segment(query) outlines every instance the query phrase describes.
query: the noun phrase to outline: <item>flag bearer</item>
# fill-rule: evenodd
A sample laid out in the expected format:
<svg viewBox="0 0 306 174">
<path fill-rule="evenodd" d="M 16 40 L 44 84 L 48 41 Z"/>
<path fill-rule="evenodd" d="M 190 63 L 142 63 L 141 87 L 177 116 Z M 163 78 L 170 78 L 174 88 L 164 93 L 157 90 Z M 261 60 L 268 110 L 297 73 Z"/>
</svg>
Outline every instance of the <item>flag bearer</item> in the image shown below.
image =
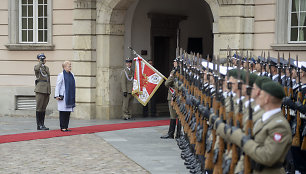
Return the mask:
<svg viewBox="0 0 306 174">
<path fill-rule="evenodd" d="M 177 114 L 171 105 L 171 102 L 173 93 L 172 89 L 174 89 L 175 85 L 174 81 L 175 79 L 175 73 L 177 66 L 177 59 L 174 59 L 173 64 L 173 69 L 170 73 L 170 75 L 166 81 L 165 84 L 166 87 L 169 88 L 168 93 L 167 99 L 168 101 L 170 116 L 170 121 L 169 130 L 167 134 L 160 137 L 163 139 L 167 139 L 171 138 L 172 139 L 174 138 L 174 134 L 176 125 L 176 122 Z M 179 124 L 177 130 L 178 134 L 180 130 Z"/>
</svg>

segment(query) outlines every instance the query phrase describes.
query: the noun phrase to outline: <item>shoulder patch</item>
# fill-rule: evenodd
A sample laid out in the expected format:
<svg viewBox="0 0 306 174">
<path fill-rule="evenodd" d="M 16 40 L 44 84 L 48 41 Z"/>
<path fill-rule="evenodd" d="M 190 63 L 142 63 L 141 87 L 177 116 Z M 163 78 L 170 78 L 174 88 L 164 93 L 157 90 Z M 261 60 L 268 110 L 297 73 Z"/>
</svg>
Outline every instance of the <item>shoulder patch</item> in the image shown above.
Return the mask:
<svg viewBox="0 0 306 174">
<path fill-rule="evenodd" d="M 282 135 L 279 133 L 275 133 L 273 139 L 275 140 L 273 141 L 280 142 L 282 139 Z"/>
</svg>

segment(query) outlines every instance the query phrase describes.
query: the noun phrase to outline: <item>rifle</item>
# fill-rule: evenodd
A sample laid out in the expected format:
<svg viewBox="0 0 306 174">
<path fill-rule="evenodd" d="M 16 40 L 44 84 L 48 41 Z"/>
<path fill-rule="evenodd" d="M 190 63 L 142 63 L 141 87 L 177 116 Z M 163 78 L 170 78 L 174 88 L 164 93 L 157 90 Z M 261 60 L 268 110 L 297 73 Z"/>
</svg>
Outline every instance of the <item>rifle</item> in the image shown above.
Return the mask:
<svg viewBox="0 0 306 174">
<path fill-rule="evenodd" d="M 199 158 L 204 159 L 205 151 L 205 141 L 208 128 L 207 121 L 208 121 L 206 117 L 205 117 L 203 112 L 200 111 L 204 111 L 205 107 L 205 100 L 206 96 L 205 93 L 205 89 L 203 85 L 204 80 L 200 82 L 201 90 L 201 104 L 199 107 L 199 113 L 201 113 L 201 118 L 197 127 L 197 133 L 196 131 L 197 141 L 196 146 L 197 146 L 196 150 L 196 154 L 199 155 Z M 203 73 L 201 72 L 200 71 L 201 79 L 202 79 L 203 75 L 202 77 Z M 202 167 L 204 167 L 203 165 Z"/>
<path fill-rule="evenodd" d="M 242 111 L 242 102 L 241 98 L 242 94 L 242 80 L 240 78 L 240 63 L 239 61 L 238 67 L 239 71 L 238 72 L 238 89 L 240 93 L 239 106 L 239 110 L 237 114 L 234 119 L 234 126 L 238 127 L 240 128 L 241 126 L 243 114 Z M 237 145 L 233 144 L 232 145 L 232 159 L 230 167 L 230 174 L 234 173 L 235 167 L 238 161 L 239 154 L 238 153 L 238 149 Z"/>
<path fill-rule="evenodd" d="M 284 76 L 285 82 L 284 80 L 285 86 L 284 84 L 284 89 L 286 97 L 288 96 L 287 80 L 286 71 L 286 66 L 284 62 L 283 67 Z M 283 115 L 286 116 L 286 108 L 284 105 L 282 108 Z M 284 52 L 283 55 L 283 60 L 285 60 L 284 57 Z"/>
<path fill-rule="evenodd" d="M 281 86 L 282 84 L 281 75 L 281 71 L 280 60 L 280 56 L 278 51 L 278 81 Z"/>
<path fill-rule="evenodd" d="M 213 170 L 214 166 L 213 162 L 214 152 L 214 148 L 216 140 L 216 132 L 213 128 L 213 125 L 210 125 L 209 129 L 212 133 L 212 145 L 210 149 L 206 152 L 205 169 L 208 170 Z M 218 78 L 217 74 L 215 70 L 215 57 L 213 60 L 213 72 L 215 75 L 214 74 L 215 90 L 215 96 L 213 100 L 213 108 L 216 115 L 220 114 L 219 113 L 218 106 L 218 84 L 217 82 Z"/>
<path fill-rule="evenodd" d="M 218 150 L 215 151 L 215 155 L 218 155 L 214 159 L 215 164 L 213 174 L 222 174 L 223 172 L 222 168 L 223 160 L 223 156 L 225 149 L 225 145 L 224 140 L 223 138 L 219 136 L 219 144 Z M 219 112 L 219 118 L 224 122 L 226 114 L 225 107 L 225 103 L 223 95 L 223 83 L 224 79 L 221 77 L 220 72 L 220 60 L 218 55 L 217 59 L 218 63 L 218 73 L 220 78 L 219 79 L 219 88 L 216 89 L 219 91 L 221 88 L 221 92 L 220 93 L 218 92 L 219 98 L 218 96 L 220 103 Z"/>
<path fill-rule="evenodd" d="M 246 93 L 247 91 L 247 95 L 249 98 L 249 116 L 248 120 L 246 124 L 246 128 L 245 133 L 246 135 L 252 137 L 253 121 L 253 111 L 251 105 L 251 96 L 252 88 L 253 87 L 249 86 L 249 68 L 247 71 L 246 80 L 247 88 Z M 250 157 L 246 155 L 244 157 L 244 174 L 248 174 L 251 173 L 251 166 Z"/>
<path fill-rule="evenodd" d="M 209 55 L 207 55 L 207 74 L 208 86 L 207 90 L 208 88 L 207 92 L 207 96 L 206 94 L 207 98 L 206 99 L 207 103 L 206 103 L 208 108 L 211 108 L 211 103 L 212 105 L 211 101 L 210 86 L 210 79 L 209 64 L 209 60 L 208 62 L 209 58 Z"/>
<path fill-rule="evenodd" d="M 263 76 L 262 72 L 263 68 L 263 64 L 262 60 L 260 62 L 261 69 L 260 74 L 260 76 Z M 263 55 L 263 50 L 261 53 L 261 59 L 262 59 Z"/>
<path fill-rule="evenodd" d="M 264 76 L 267 76 L 268 74 L 266 70 L 266 62 L 267 64 L 265 57 L 265 51 L 264 53 L 264 61 L 263 59 L 264 63 L 264 69 L 265 73 Z"/>
<path fill-rule="evenodd" d="M 306 148 L 306 125 L 305 127 L 306 124 L 304 124 L 304 127 L 302 132 L 302 136 L 303 140 L 302 141 L 301 150 L 304 150 L 305 152 Z M 301 93 L 302 94 L 300 89 L 301 87 L 300 85 L 299 88 L 299 92 L 300 94 L 298 94 L 298 98 L 302 99 L 301 101 L 304 106 L 305 103 L 305 99 L 304 101 L 302 97 Z M 299 85 L 300 83 L 300 70 L 298 76 L 299 74 Z"/>
<path fill-rule="evenodd" d="M 294 121 L 296 121 L 296 128 L 293 133 L 294 133 L 294 136 L 292 140 L 292 146 L 300 147 L 301 143 L 300 145 L 300 132 L 301 122 L 300 113 L 297 109 L 297 112 L 296 117 Z M 298 90 L 299 88 L 297 99 L 297 101 L 303 102 L 303 99 L 301 91 L 300 78 L 300 70 L 298 66 L 298 56 L 296 56 L 297 67 L 298 83 L 299 87 Z M 293 127 L 294 129 L 294 126 Z"/>
<path fill-rule="evenodd" d="M 272 61 L 270 56 L 270 52 L 268 52 L 268 56 L 269 68 L 270 76 L 270 78 L 271 80 L 273 76 L 271 68 L 272 66 L 271 61 Z"/>
<path fill-rule="evenodd" d="M 304 127 L 302 134 L 303 138 L 301 148 L 301 150 L 304 150 L 305 152 L 306 148 L 306 127 Z"/>
<path fill-rule="evenodd" d="M 290 79 L 290 82 L 289 80 L 290 85 L 289 88 L 288 95 L 293 101 L 293 92 L 292 85 L 293 87 L 292 80 L 292 67 L 290 65 L 291 60 L 290 56 L 290 52 L 289 51 L 289 56 L 288 65 L 290 76 L 289 75 Z M 287 119 L 290 124 L 291 120 L 290 109 L 288 105 L 287 110 Z"/>
</svg>

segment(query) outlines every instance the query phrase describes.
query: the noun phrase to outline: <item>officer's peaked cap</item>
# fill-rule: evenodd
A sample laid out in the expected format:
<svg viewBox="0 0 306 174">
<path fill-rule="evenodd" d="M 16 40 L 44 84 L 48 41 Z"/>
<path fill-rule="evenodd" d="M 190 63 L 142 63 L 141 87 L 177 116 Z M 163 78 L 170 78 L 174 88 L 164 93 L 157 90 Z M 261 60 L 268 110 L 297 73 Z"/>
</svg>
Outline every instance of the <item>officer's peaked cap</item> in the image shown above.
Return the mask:
<svg viewBox="0 0 306 174">
<path fill-rule="evenodd" d="M 41 53 L 37 55 L 37 59 L 45 59 L 47 57 L 43 54 L 45 53 Z"/>
</svg>

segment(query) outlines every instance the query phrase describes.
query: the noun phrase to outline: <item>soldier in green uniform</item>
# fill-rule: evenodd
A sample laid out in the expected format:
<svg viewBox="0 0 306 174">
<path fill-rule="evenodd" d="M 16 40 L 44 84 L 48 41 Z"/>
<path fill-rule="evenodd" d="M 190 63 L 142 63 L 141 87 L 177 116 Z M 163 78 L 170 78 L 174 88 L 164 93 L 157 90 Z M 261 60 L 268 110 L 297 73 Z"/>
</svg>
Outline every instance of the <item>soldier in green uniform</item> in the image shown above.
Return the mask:
<svg viewBox="0 0 306 174">
<path fill-rule="evenodd" d="M 124 120 L 127 120 L 132 118 L 132 106 L 133 98 L 132 94 L 134 75 L 134 71 L 132 68 L 132 60 L 130 59 L 126 59 L 126 67 L 122 70 L 121 75 L 121 90 L 123 93 L 123 104 L 122 108 L 123 116 L 122 116 Z"/>
<path fill-rule="evenodd" d="M 50 79 L 50 75 L 49 68 L 45 65 L 46 61 L 46 56 L 42 53 L 43 54 L 38 54 L 37 57 L 39 63 L 38 64 L 34 66 L 35 75 L 36 77 L 35 84 L 35 88 L 34 92 L 36 93 L 36 114 L 37 130 L 49 130 L 49 128 L 45 127 L 44 123 L 45 117 L 45 112 L 49 101 L 49 97 L 51 93 Z"/>
<path fill-rule="evenodd" d="M 259 97 L 256 101 L 265 112 L 260 119 L 259 119 L 254 123 L 253 132 L 253 138 L 246 136 L 244 132 L 240 128 L 232 127 L 226 131 L 229 137 L 230 141 L 236 144 L 252 159 L 253 174 L 262 173 L 277 174 L 286 173 L 282 167 L 284 161 L 287 153 L 291 145 L 292 140 L 290 126 L 287 121 L 283 116 L 280 107 L 281 107 L 282 99 L 285 95 L 284 91 L 281 85 L 275 82 L 269 82 L 263 83 L 261 88 L 262 90 Z M 218 123 L 214 126 L 218 128 Z"/>
<path fill-rule="evenodd" d="M 171 104 L 172 98 L 172 92 L 173 92 L 170 88 L 174 89 L 175 87 L 175 81 L 174 83 L 175 77 L 175 73 L 177 66 L 177 59 L 174 59 L 173 64 L 174 65 L 173 69 L 170 73 L 170 75 L 166 81 L 165 84 L 166 87 L 170 89 L 168 91 L 168 95 L 167 97 L 169 109 L 170 115 L 170 121 L 169 130 L 167 134 L 160 137 L 160 138 L 165 139 L 169 139 L 169 138 L 173 139 L 174 137 L 174 135 L 176 124 L 177 113 L 176 112 L 173 108 Z"/>
</svg>

